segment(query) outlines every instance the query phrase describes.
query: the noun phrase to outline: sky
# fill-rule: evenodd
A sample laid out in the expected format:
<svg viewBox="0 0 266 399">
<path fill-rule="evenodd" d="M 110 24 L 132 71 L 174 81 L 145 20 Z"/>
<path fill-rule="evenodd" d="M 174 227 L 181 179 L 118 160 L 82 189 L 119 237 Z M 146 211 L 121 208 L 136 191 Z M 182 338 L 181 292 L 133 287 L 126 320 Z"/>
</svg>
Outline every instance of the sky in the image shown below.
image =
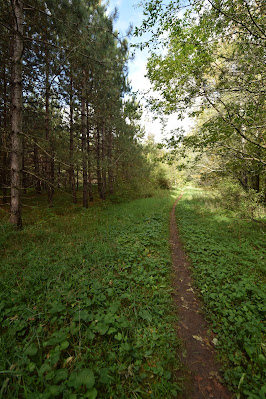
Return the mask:
<svg viewBox="0 0 266 399">
<path fill-rule="evenodd" d="M 109 15 L 117 6 L 118 12 L 118 18 L 114 24 L 114 29 L 118 30 L 121 36 L 125 35 L 131 23 L 134 26 L 140 26 L 143 19 L 142 7 L 138 7 L 140 0 L 109 0 L 107 11 Z M 129 62 L 129 78 L 133 92 L 138 91 L 139 93 L 138 97 L 141 101 L 146 91 L 151 90 L 151 85 L 148 78 L 145 77 L 146 71 L 146 65 L 148 57 L 148 49 L 141 50 L 137 49 L 135 51 L 135 56 L 133 60 Z M 182 121 L 177 120 L 177 115 L 174 114 L 168 117 L 168 122 L 164 130 L 159 120 L 153 121 L 153 114 L 145 110 L 142 119 L 142 124 L 145 128 L 147 135 L 152 134 L 157 142 L 159 142 L 165 137 L 169 137 L 171 130 L 181 127 L 183 127 L 185 131 L 188 131 L 191 125 L 190 119 L 186 118 Z M 131 37 L 128 43 L 138 43 L 140 39 L 139 38 Z M 144 36 L 144 40 L 148 38 L 148 36 Z"/>
</svg>

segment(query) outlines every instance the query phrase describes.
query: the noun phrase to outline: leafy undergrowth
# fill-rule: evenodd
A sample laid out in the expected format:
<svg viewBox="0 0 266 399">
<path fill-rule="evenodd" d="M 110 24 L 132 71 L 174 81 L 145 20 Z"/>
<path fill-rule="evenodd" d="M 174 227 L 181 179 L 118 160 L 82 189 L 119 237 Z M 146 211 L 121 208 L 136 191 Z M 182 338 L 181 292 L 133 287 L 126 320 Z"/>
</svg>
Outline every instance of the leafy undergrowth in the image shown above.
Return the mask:
<svg viewBox="0 0 266 399">
<path fill-rule="evenodd" d="M 43 208 L 37 219 L 28 211 L 24 231 L 14 232 L 5 224 L 1 224 L 1 272 L 0 305 L 1 313 L 0 398 L 49 398 L 58 397 L 67 399 L 98 398 L 118 399 L 129 398 L 171 398 L 176 396 L 181 389 L 175 379 L 177 337 L 173 325 L 172 303 L 170 292 L 170 275 L 171 265 L 168 241 L 168 229 L 169 213 L 174 198 L 165 196 L 160 198 L 150 198 L 117 205 L 112 204 L 98 205 L 86 210 L 78 206 L 70 206 L 66 209 L 57 206 L 53 209 Z"/>
<path fill-rule="evenodd" d="M 217 335 L 215 342 L 226 365 L 224 371 L 225 380 L 236 394 L 235 398 L 247 398 L 254 399 L 265 398 L 266 389 L 265 382 L 265 355 L 266 346 L 263 337 L 265 333 L 265 326 L 262 321 L 265 314 L 265 232 L 262 225 L 251 221 L 246 221 L 235 218 L 234 213 L 220 209 L 219 204 L 211 193 L 198 190 L 190 190 L 179 203 L 177 209 L 177 221 L 183 243 L 187 253 L 191 259 L 195 281 L 202 295 L 207 316 L 211 322 L 213 330 Z"/>
</svg>

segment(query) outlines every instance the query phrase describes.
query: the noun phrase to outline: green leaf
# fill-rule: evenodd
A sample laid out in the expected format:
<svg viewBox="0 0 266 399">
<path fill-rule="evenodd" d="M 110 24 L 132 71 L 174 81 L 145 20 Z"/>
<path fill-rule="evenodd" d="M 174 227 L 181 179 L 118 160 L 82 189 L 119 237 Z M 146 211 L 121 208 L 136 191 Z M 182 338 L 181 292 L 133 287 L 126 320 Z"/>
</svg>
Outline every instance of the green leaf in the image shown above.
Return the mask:
<svg viewBox="0 0 266 399">
<path fill-rule="evenodd" d="M 131 348 L 131 346 L 126 342 L 127 343 L 123 343 L 121 346 L 121 348 L 125 351 L 129 351 Z"/>
<path fill-rule="evenodd" d="M 91 319 L 90 315 L 89 315 L 88 311 L 84 310 L 82 310 L 77 312 L 76 312 L 73 318 L 73 321 L 77 321 L 82 320 L 86 322 L 87 321 Z"/>
<path fill-rule="evenodd" d="M 110 324 L 114 322 L 115 320 L 115 315 L 111 313 L 109 313 L 105 315 L 104 320 L 105 323 Z"/>
<path fill-rule="evenodd" d="M 108 331 L 108 334 L 111 334 L 117 331 L 117 329 L 113 327 L 110 327 Z"/>
<path fill-rule="evenodd" d="M 96 388 L 92 388 L 91 390 L 87 391 L 84 397 L 90 399 L 96 399 L 97 395 L 97 391 Z"/>
<path fill-rule="evenodd" d="M 37 345 L 33 344 L 31 344 L 25 351 L 24 353 L 26 354 L 24 355 L 33 356 L 38 352 L 38 348 Z"/>
<path fill-rule="evenodd" d="M 95 379 L 93 371 L 90 369 L 84 369 L 79 372 L 73 372 L 70 376 L 69 380 L 68 385 L 73 387 L 77 389 L 81 387 L 83 385 L 87 387 L 87 389 L 91 389 L 94 385 L 95 383 Z"/>
<path fill-rule="evenodd" d="M 55 385 L 51 385 L 49 388 L 49 393 L 54 396 L 58 396 L 61 392 L 61 388 L 60 387 Z"/>
<path fill-rule="evenodd" d="M 145 310 L 141 310 L 139 313 L 139 316 L 143 319 L 149 322 L 150 324 L 152 320 L 152 315 L 148 311 L 144 309 Z"/>
<path fill-rule="evenodd" d="M 119 333 L 115 335 L 114 338 L 120 341 L 121 341 L 123 337 L 121 333 Z"/>
<path fill-rule="evenodd" d="M 104 368 L 99 370 L 100 378 L 100 382 L 101 382 L 105 384 L 109 383 L 111 379 L 111 377 L 109 375 L 109 370 L 108 368 Z"/>
<path fill-rule="evenodd" d="M 47 363 L 44 363 L 40 368 L 38 373 L 39 375 L 43 375 L 44 373 L 49 371 L 51 370 L 51 366 Z"/>
<path fill-rule="evenodd" d="M 95 336 L 95 335 L 91 330 L 89 327 L 86 331 L 86 336 L 89 340 L 93 340 Z"/>
<path fill-rule="evenodd" d="M 66 380 L 68 376 L 68 371 L 65 369 L 58 369 L 60 370 L 56 370 L 55 375 L 54 382 L 56 385 L 59 381 Z"/>
<path fill-rule="evenodd" d="M 60 348 L 63 350 L 69 347 L 69 342 L 67 340 L 63 341 L 60 345 Z"/>
<path fill-rule="evenodd" d="M 29 372 L 35 371 L 34 370 L 36 366 L 35 363 L 32 362 L 28 364 L 30 365 L 27 366 Z"/>
<path fill-rule="evenodd" d="M 104 335 L 107 331 L 109 327 L 107 324 L 102 323 L 98 323 L 95 327 L 95 330 L 101 334 L 102 335 Z"/>
</svg>

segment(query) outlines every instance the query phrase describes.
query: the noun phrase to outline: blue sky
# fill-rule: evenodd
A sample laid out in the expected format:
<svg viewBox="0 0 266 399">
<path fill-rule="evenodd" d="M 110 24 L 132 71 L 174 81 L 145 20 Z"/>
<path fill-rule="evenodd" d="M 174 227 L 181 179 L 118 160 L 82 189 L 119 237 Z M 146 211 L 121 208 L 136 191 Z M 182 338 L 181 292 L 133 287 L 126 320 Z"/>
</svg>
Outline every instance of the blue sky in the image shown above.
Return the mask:
<svg viewBox="0 0 266 399">
<path fill-rule="evenodd" d="M 138 6 L 139 1 L 133 0 L 109 0 L 108 13 L 112 12 L 116 6 L 117 7 L 119 16 L 117 20 L 114 25 L 114 28 L 119 31 L 120 35 L 121 36 L 125 35 L 131 23 L 134 26 L 140 26 L 143 18 L 142 8 Z M 134 60 L 129 62 L 129 78 L 131 81 L 133 91 L 149 89 L 150 85 L 148 79 L 144 76 L 146 72 L 146 65 L 148 54 L 148 50 L 141 51 L 136 49 Z M 136 43 L 140 40 L 132 36 L 129 40 L 130 43 Z"/>
<path fill-rule="evenodd" d="M 109 0 L 108 13 L 110 13 L 117 7 L 119 16 L 118 20 L 114 23 L 114 28 L 119 31 L 121 35 L 125 35 L 130 24 L 134 26 L 140 26 L 143 19 L 143 12 L 141 7 L 137 7 L 141 0 Z M 136 51 L 134 60 L 129 62 L 129 78 L 133 91 L 139 91 L 139 99 L 141 99 L 146 91 L 151 90 L 151 86 L 149 80 L 145 77 L 146 71 L 146 66 L 148 55 L 148 49 L 141 51 L 137 49 Z M 185 130 L 189 130 L 190 122 L 188 118 L 181 122 L 178 120 L 177 115 L 174 114 L 170 116 L 164 132 L 162 132 L 162 126 L 158 119 L 153 122 L 153 115 L 145 110 L 143 115 L 142 122 L 146 129 L 146 133 L 154 135 L 156 141 L 161 141 L 162 137 L 168 134 L 171 130 L 182 126 Z M 140 39 L 132 37 L 129 41 L 131 43 L 137 43 Z M 144 39 L 147 39 L 147 35 Z"/>
</svg>

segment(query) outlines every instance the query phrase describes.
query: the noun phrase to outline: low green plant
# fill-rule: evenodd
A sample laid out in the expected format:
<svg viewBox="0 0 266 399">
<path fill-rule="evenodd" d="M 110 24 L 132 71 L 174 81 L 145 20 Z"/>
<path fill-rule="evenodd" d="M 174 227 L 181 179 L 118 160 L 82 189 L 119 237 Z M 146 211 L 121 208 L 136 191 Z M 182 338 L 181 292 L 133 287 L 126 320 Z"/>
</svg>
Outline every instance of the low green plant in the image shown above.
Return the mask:
<svg viewBox="0 0 266 399">
<path fill-rule="evenodd" d="M 232 180 L 226 180 L 224 179 L 216 185 L 216 190 L 214 190 L 214 194 L 218 200 L 219 197 L 220 201 L 221 207 L 226 208 L 232 211 L 239 217 L 244 219 L 247 218 L 249 219 L 266 220 L 266 213 L 264 200 L 264 196 L 263 192 L 259 192 L 259 193 L 252 189 L 245 191 L 240 184 Z"/>
<path fill-rule="evenodd" d="M 213 192 L 201 190 L 189 190 L 179 203 L 177 209 L 177 220 L 185 249 L 191 260 L 195 283 L 199 289 L 204 303 L 204 310 L 217 337 L 215 341 L 221 357 L 224 362 L 224 378 L 238 398 L 261 399 L 265 398 L 266 389 L 265 382 L 266 358 L 265 329 L 264 319 L 265 313 L 265 225 L 238 218 L 238 213 L 221 208 L 221 202 Z"/>
<path fill-rule="evenodd" d="M 60 199 L 56 200 L 54 209 L 39 206 L 34 217 L 31 211 L 36 209 L 29 206 L 25 213 L 25 229 L 16 233 L 6 224 L 2 224 L 1 247 L 0 325 L 1 331 L 0 352 L 0 398 L 10 399 L 21 398 L 34 399 L 63 398 L 67 399 L 98 398 L 104 399 L 149 398 L 174 398 L 180 390 L 180 383 L 176 380 L 174 371 L 178 366 L 175 351 L 178 344 L 173 324 L 170 278 L 171 264 L 168 240 L 168 215 L 174 199 L 168 195 L 118 204 L 98 204 L 86 210 L 79 206 L 62 204 Z"/>
</svg>

